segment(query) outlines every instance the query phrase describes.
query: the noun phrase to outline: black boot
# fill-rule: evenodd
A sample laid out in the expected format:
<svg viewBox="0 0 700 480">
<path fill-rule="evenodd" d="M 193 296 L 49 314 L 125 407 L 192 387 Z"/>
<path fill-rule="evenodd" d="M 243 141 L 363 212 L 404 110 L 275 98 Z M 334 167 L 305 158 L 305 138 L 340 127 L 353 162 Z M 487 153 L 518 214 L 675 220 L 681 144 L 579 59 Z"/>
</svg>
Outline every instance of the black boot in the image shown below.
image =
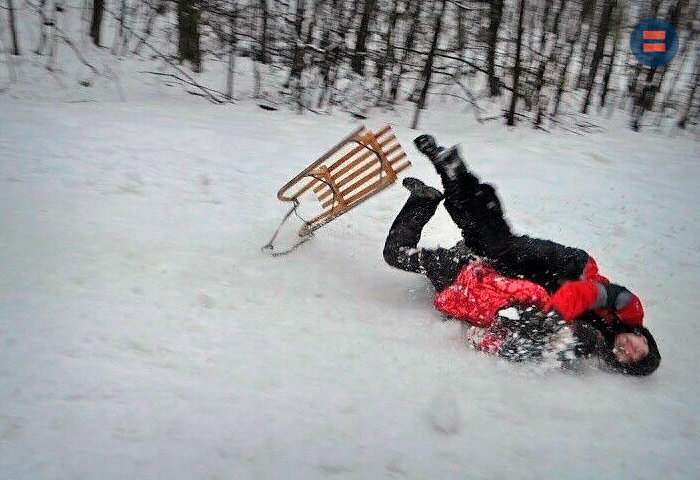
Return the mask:
<svg viewBox="0 0 700 480">
<path fill-rule="evenodd" d="M 425 134 L 415 138 L 414 143 L 419 151 L 428 157 L 431 162 L 436 168 L 440 175 L 447 169 L 454 170 L 457 165 L 465 163 L 462 158 L 456 145 L 446 149 L 444 147 L 437 145 L 435 138 L 430 135 Z"/>
<path fill-rule="evenodd" d="M 432 161 L 434 157 L 444 149 L 443 147 L 437 145 L 436 140 L 432 135 L 424 134 L 419 136 L 414 139 L 414 143 L 416 147 L 420 152 L 428 157 Z"/>
<path fill-rule="evenodd" d="M 418 179 L 413 177 L 408 177 L 403 180 L 403 186 L 411 192 L 411 195 L 415 195 L 419 197 L 438 202 L 444 198 L 443 194 L 438 189 L 428 186 Z"/>
</svg>

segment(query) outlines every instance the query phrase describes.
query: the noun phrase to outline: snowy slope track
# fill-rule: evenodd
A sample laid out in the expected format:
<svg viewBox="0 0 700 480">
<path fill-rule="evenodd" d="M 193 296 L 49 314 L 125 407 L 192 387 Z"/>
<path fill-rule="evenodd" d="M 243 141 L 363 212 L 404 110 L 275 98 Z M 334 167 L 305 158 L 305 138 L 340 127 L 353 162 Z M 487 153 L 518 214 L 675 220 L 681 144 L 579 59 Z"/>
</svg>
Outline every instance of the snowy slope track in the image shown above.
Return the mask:
<svg viewBox="0 0 700 480">
<path fill-rule="evenodd" d="M 648 324 L 658 339 L 664 361 L 655 375 L 641 379 L 605 374 L 590 363 L 580 373 L 509 363 L 468 350 L 459 324 L 443 321 L 430 305 L 432 294 L 425 279 L 388 268 L 381 257 L 383 238 L 407 193 L 397 185 L 319 231 L 316 238 L 287 257 L 270 259 L 259 251 L 287 207 L 276 200 L 275 192 L 289 177 L 356 126 L 345 119 L 264 112 L 252 104 L 218 108 L 192 98 L 164 103 L 114 104 L 44 104 L 2 97 L 0 103 L 0 477 L 9 479 L 100 478 L 345 479 L 376 478 L 463 478 L 684 479 L 698 476 L 700 382 L 698 377 L 700 225 L 697 206 L 700 174 L 698 142 L 635 134 L 613 124 L 608 132 L 584 137 L 506 129 L 494 123 L 479 125 L 438 107 L 423 117 L 424 127 L 445 144 L 460 143 L 473 169 L 497 185 L 515 229 L 587 249 L 594 254 L 605 274 L 637 291 L 646 305 Z M 368 127 L 391 121 L 414 164 L 409 173 L 437 185 L 437 177 L 411 146 L 413 135 L 400 113 L 368 120 Z M 422 243 L 450 245 L 458 236 L 443 210 L 429 226 Z"/>
</svg>

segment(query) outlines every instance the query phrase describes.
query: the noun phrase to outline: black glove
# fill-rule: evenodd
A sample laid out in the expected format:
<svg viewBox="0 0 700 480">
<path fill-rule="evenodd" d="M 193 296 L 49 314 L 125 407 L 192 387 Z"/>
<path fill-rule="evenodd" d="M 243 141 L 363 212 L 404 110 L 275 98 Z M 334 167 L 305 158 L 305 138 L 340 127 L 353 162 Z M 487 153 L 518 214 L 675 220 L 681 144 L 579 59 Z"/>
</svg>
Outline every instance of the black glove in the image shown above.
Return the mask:
<svg viewBox="0 0 700 480">
<path fill-rule="evenodd" d="M 609 283 L 611 284 L 604 285 L 607 295 L 607 299 L 605 308 L 614 312 L 616 312 L 618 308 L 622 308 L 629 303 L 632 296 L 632 293 L 625 287 L 615 284 Z"/>
</svg>

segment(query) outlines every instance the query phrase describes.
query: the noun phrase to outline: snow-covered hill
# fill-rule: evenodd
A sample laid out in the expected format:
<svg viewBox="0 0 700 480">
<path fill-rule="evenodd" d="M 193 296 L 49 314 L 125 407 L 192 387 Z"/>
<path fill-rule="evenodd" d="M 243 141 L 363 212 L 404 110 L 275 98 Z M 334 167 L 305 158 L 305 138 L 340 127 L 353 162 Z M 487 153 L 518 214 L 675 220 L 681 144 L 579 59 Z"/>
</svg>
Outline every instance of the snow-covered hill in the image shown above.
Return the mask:
<svg viewBox="0 0 700 480">
<path fill-rule="evenodd" d="M 602 373 L 592 363 L 579 372 L 507 363 L 467 349 L 459 323 L 443 322 L 430 305 L 431 292 L 425 279 L 386 267 L 381 256 L 384 236 L 407 193 L 398 185 L 322 229 L 314 240 L 287 257 L 271 258 L 259 252 L 287 207 L 274 198 L 278 186 L 355 126 L 344 117 L 298 116 L 283 112 L 267 113 L 250 104 L 216 108 L 193 97 L 167 102 L 95 103 L 42 103 L 3 96 L 0 107 L 0 478 L 302 478 L 694 478 L 698 467 L 700 387 L 698 371 L 700 222 L 698 216 L 699 144 L 690 140 L 635 134 L 611 123 L 604 133 L 582 136 L 507 129 L 493 122 L 478 126 L 462 113 L 436 107 L 424 116 L 424 128 L 445 144 L 460 143 L 473 168 L 498 186 L 514 228 L 592 251 L 606 275 L 640 293 L 663 356 L 662 366 L 653 377 L 638 379 Z M 407 111 L 370 119 L 370 127 L 392 120 L 414 165 L 409 172 L 437 185 L 437 177 L 410 144 L 416 132 L 406 129 Z M 430 224 L 423 243 L 449 245 L 458 237 L 443 211 Z"/>
</svg>

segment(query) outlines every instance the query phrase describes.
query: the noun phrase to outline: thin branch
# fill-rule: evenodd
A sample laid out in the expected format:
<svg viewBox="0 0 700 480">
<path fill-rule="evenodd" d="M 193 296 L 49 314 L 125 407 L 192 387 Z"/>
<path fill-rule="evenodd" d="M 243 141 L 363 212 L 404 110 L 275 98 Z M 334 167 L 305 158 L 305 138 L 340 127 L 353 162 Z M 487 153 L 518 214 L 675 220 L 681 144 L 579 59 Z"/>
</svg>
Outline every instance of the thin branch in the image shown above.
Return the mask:
<svg viewBox="0 0 700 480">
<path fill-rule="evenodd" d="M 137 33 L 129 26 L 124 25 L 124 29 L 128 31 L 144 45 L 159 57 L 165 61 L 168 65 L 179 73 L 185 78 L 180 81 L 188 80 L 186 82 L 203 92 L 203 96 L 212 103 L 218 104 L 222 104 L 225 102 L 210 93 L 213 92 L 220 93 L 203 86 L 199 83 L 189 74 L 178 66 L 166 55 L 161 52 L 149 43 L 144 37 Z M 117 15 L 109 9 L 105 7 L 104 11 L 108 12 L 113 18 L 118 19 Z"/>
</svg>

